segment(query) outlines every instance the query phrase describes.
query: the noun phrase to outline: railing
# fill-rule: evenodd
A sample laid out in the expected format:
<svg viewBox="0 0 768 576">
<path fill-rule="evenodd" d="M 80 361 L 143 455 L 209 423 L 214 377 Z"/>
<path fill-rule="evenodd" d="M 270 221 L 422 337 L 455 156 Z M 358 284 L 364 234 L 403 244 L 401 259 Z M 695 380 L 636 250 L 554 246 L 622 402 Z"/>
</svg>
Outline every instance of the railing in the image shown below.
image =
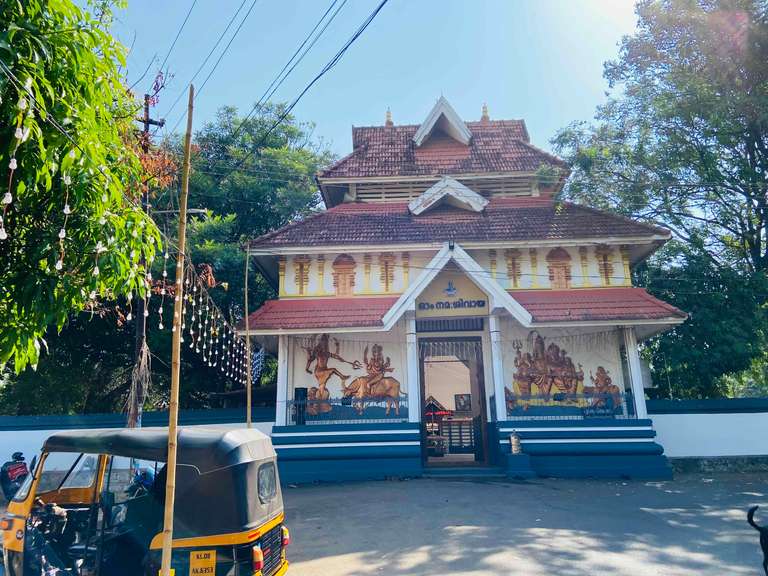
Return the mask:
<svg viewBox="0 0 768 576">
<path fill-rule="evenodd" d="M 580 394 L 558 393 L 547 395 L 515 395 L 507 392 L 506 396 L 507 418 L 512 419 L 553 420 L 580 420 L 594 418 L 606 418 L 625 419 L 636 418 L 633 399 L 630 392 Z"/>
<path fill-rule="evenodd" d="M 365 422 L 370 423 L 403 422 L 408 421 L 408 400 L 405 395 L 397 398 L 365 397 L 361 398 L 357 397 L 331 398 L 319 400 L 292 400 L 287 402 L 287 423 L 300 425 L 319 424 L 339 424 Z"/>
</svg>

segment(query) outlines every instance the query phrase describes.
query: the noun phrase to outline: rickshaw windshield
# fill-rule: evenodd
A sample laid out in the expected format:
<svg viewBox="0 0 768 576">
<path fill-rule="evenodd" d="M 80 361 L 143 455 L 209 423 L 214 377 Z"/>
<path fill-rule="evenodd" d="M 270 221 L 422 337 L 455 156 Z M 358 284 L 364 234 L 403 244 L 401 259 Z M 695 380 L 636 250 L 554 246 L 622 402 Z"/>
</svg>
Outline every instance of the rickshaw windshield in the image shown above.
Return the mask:
<svg viewBox="0 0 768 576">
<path fill-rule="evenodd" d="M 27 475 L 25 479 L 14 496 L 12 501 L 17 502 L 23 502 L 27 497 L 29 493 L 35 475 L 36 474 L 32 473 Z"/>
</svg>

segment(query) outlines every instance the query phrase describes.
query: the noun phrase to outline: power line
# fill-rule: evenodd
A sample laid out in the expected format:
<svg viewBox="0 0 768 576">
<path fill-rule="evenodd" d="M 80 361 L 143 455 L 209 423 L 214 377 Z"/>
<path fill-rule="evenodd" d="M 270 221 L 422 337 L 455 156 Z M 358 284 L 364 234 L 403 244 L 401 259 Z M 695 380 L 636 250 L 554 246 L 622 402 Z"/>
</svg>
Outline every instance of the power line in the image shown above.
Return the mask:
<svg viewBox="0 0 768 576">
<path fill-rule="evenodd" d="M 306 37 L 280 71 L 275 77 L 262 95 L 245 117 L 241 121 L 240 125 L 233 136 L 233 139 L 237 137 L 248 119 L 269 100 L 274 93 L 284 82 L 312 48 L 316 43 L 344 6 L 348 0 L 343 0 L 342 4 L 335 11 L 309 45 L 297 59 L 297 55 L 312 37 L 316 31 L 339 0 L 333 0 L 327 9 Z M 286 69 L 291 66 L 287 71 Z"/>
<path fill-rule="evenodd" d="M 237 36 L 259 0 L 253 0 L 245 15 L 241 21 L 211 69 L 199 88 L 196 90 L 195 101 L 197 100 L 204 88 L 226 54 L 234 40 Z M 186 110 L 179 118 L 171 130 L 172 133 L 181 121 L 186 117 Z"/>
<path fill-rule="evenodd" d="M 186 84 L 191 84 L 202 70 L 205 66 L 231 27 L 237 17 L 248 0 L 243 0 L 231 18 L 213 46 L 203 61 L 190 79 Z M 182 90 L 172 104 L 164 116 L 165 118 L 169 117 L 184 94 L 186 94 L 186 90 Z"/>
<path fill-rule="evenodd" d="M 193 0 L 193 1 L 181 25 L 178 30 L 174 39 L 160 67 L 161 72 L 163 70 L 178 40 L 198 0 Z"/>
<path fill-rule="evenodd" d="M 274 123 L 270 127 L 253 149 L 249 152 L 222 178 L 218 180 L 219 183 L 224 180 L 227 176 L 236 170 L 258 150 L 275 128 L 281 124 L 312 86 L 338 63 L 347 51 L 362 34 L 376 17 L 389 0 L 382 0 L 364 21 L 353 35 L 349 38 L 338 52 L 334 56 L 306 86 L 286 108 Z"/>
</svg>

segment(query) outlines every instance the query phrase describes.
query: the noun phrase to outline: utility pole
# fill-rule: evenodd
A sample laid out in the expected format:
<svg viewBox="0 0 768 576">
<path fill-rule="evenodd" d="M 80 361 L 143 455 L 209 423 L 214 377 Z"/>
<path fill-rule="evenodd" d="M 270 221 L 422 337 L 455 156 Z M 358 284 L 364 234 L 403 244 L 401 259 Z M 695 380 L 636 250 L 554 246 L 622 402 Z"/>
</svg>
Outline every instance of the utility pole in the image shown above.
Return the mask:
<svg viewBox="0 0 768 576">
<path fill-rule="evenodd" d="M 172 347 L 171 386 L 169 408 L 167 467 L 161 565 L 160 576 L 172 576 L 171 567 L 175 497 L 177 446 L 177 432 L 179 400 L 181 340 L 184 294 L 184 267 L 186 236 L 186 220 L 190 166 L 191 140 L 194 93 L 194 87 L 190 83 L 189 92 L 187 122 L 184 146 L 181 189 L 179 203 L 178 249 L 174 296 L 174 306 Z"/>
<path fill-rule="evenodd" d="M 149 354 L 146 342 L 146 332 L 147 322 L 145 314 L 146 306 L 146 298 L 142 298 L 137 293 L 134 308 L 136 312 L 134 366 L 131 382 L 131 392 L 129 396 L 128 419 L 127 423 L 128 427 L 141 427 L 143 404 L 151 378 L 151 369 L 149 365 Z M 164 119 L 157 120 L 150 118 L 150 106 L 152 97 L 148 94 L 144 94 L 143 117 L 135 119 L 143 124 L 143 129 L 141 133 L 141 146 L 144 153 L 149 153 L 150 147 L 150 139 L 149 132 L 151 126 L 163 127 L 165 123 Z M 148 215 L 149 209 L 148 185 L 142 193 L 142 208 Z"/>
<path fill-rule="evenodd" d="M 244 306 L 246 349 L 246 410 L 247 408 L 246 420 L 247 428 L 252 428 L 252 370 L 251 347 L 249 323 L 248 294 L 249 251 L 249 245 L 246 243 L 245 254 L 244 291 Z"/>
</svg>

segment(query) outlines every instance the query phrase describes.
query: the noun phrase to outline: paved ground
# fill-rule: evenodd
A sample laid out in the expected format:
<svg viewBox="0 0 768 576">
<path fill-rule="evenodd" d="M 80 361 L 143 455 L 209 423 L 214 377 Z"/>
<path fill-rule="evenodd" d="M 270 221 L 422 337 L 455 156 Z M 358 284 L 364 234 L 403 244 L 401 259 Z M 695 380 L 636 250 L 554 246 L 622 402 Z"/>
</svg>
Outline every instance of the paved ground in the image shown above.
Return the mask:
<svg viewBox="0 0 768 576">
<path fill-rule="evenodd" d="M 768 475 L 720 474 L 711 476 L 681 475 L 673 482 L 655 483 L 602 481 L 538 480 L 521 483 L 423 480 L 318 485 L 285 489 L 284 497 L 293 543 L 288 555 L 292 563 L 291 576 L 442 575 L 446 574 L 551 576 L 746 575 L 761 575 L 758 535 L 745 521 L 745 511 L 751 504 L 764 504 L 763 522 L 768 525 Z"/>
</svg>

